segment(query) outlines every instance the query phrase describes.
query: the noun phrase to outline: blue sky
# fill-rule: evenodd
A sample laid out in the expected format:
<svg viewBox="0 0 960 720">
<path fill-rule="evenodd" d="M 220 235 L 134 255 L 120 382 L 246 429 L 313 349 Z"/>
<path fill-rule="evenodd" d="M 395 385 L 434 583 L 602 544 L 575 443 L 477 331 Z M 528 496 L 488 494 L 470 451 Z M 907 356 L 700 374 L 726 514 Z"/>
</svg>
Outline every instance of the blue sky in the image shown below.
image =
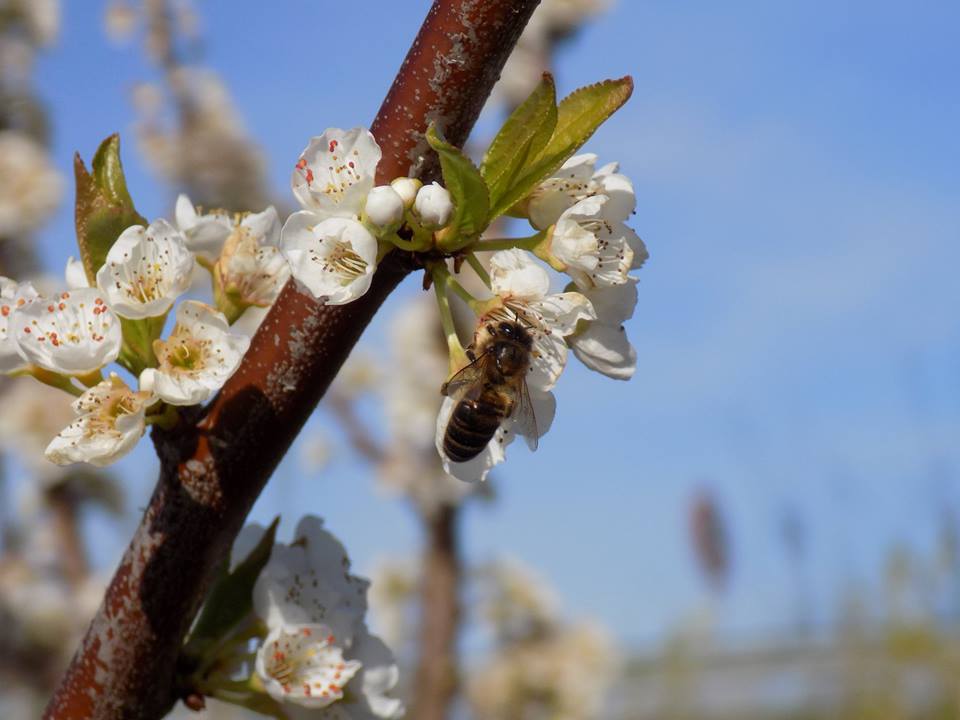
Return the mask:
<svg viewBox="0 0 960 720">
<path fill-rule="evenodd" d="M 718 626 L 728 635 L 770 632 L 793 622 L 795 586 L 776 531 L 782 509 L 794 507 L 807 527 L 807 574 L 818 621 L 829 624 L 848 582 L 874 583 L 891 543 L 932 548 L 940 507 L 960 502 L 960 391 L 956 269 L 960 263 L 959 94 L 956 89 L 958 5 L 948 2 L 686 2 L 621 0 L 568 47 L 556 69 L 563 92 L 607 76 L 634 75 L 635 97 L 588 144 L 604 161 L 617 159 L 637 185 L 635 227 L 650 247 L 636 315 L 626 327 L 640 353 L 636 379 L 617 384 L 571 363 L 558 388 L 559 418 L 534 455 L 517 446 L 499 478 L 497 504 L 468 512 L 464 546 L 473 560 L 513 553 L 555 584 L 570 614 L 595 616 L 627 643 L 654 642 L 702 607 L 707 599 L 687 542 L 687 508 L 697 487 L 712 488 L 730 523 L 734 566 L 730 590 L 716 608 Z M 368 3 L 285 1 L 264 14 L 261 3 L 200 2 L 207 62 L 224 76 L 251 133 L 264 148 L 276 194 L 286 194 L 289 168 L 309 137 L 327 127 L 369 124 L 429 4 L 421 0 Z M 55 161 L 68 177 L 74 150 L 89 158 L 100 139 L 117 129 L 126 134 L 124 159 L 136 203 L 150 218 L 169 213 L 173 196 L 146 168 L 133 145 L 129 92 L 135 82 L 156 78 L 136 47 L 111 47 L 92 3 L 65 3 L 61 40 L 38 64 L 37 84 L 52 113 Z M 342 450 L 328 473 L 306 478 L 293 452 L 254 511 L 256 518 L 303 509 L 321 514 L 347 544 L 361 572 L 387 553 L 415 553 L 419 533 L 405 507 L 377 493 L 370 475 Z M 39 238 L 51 271 L 72 251 L 71 210 L 67 202 Z M 131 489 L 131 506 L 142 506 L 155 478 L 146 442 L 121 468 Z M 119 556 L 130 528 L 115 532 L 92 523 L 104 564 Z M 364 343 L 379 353 L 384 330 L 399 301 L 387 304 Z M 399 294 L 417 293 L 416 280 Z"/>
</svg>

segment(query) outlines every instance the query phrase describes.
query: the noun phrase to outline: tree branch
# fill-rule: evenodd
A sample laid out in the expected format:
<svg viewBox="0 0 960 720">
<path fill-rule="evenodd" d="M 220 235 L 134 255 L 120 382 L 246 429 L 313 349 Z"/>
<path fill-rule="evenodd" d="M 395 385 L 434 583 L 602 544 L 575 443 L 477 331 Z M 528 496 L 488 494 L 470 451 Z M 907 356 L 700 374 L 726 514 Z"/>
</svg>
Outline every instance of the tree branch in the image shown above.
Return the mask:
<svg viewBox="0 0 960 720">
<path fill-rule="evenodd" d="M 186 689 L 176 687 L 176 664 L 182 641 L 220 562 L 224 559 L 252 504 L 380 305 L 413 266 L 410 259 L 394 251 L 380 265 L 368 294 L 344 306 L 322 306 L 289 282 L 254 338 L 241 366 L 208 408 L 185 413 L 184 422 L 173 432 L 153 431 L 162 471 L 152 499 L 108 589 L 102 605 L 43 716 L 60 720 L 139 718 L 151 720 L 162 717 Z M 371 128 L 385 153 L 378 168 L 378 182 L 413 173 L 428 181 L 436 178 L 438 163 L 422 137 L 428 124 L 435 121 L 451 142 L 463 144 L 509 53 L 539 0 L 435 0 Z"/>
<path fill-rule="evenodd" d="M 459 680 L 457 670 L 457 638 L 460 619 L 460 596 L 461 566 L 458 543 L 459 506 L 445 505 L 424 519 L 427 539 L 422 568 L 421 603 L 421 616 L 419 634 L 419 658 L 413 682 L 412 706 L 408 716 L 417 720 L 443 720 L 455 695 Z"/>
</svg>

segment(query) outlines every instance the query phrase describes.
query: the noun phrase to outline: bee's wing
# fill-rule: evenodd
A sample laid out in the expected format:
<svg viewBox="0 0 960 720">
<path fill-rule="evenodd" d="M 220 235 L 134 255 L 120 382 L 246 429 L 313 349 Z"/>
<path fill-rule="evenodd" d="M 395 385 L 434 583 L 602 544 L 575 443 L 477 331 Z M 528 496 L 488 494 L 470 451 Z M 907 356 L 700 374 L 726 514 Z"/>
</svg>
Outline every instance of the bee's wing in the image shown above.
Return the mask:
<svg viewBox="0 0 960 720">
<path fill-rule="evenodd" d="M 519 385 L 518 402 L 513 413 L 514 429 L 516 433 L 524 436 L 531 450 L 536 450 L 538 443 L 539 433 L 534 409 L 525 380 L 521 379 Z"/>
<path fill-rule="evenodd" d="M 460 370 L 441 387 L 441 394 L 455 398 L 470 387 L 482 381 L 485 376 L 486 366 L 492 356 L 488 350 L 479 356 L 472 362 Z"/>
</svg>

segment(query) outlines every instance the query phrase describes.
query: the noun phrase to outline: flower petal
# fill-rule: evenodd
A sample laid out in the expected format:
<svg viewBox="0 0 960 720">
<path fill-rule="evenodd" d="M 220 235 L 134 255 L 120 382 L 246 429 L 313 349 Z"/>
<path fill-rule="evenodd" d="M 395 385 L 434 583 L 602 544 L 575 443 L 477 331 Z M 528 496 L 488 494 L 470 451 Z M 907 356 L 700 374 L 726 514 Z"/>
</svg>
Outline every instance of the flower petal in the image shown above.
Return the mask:
<svg viewBox="0 0 960 720">
<path fill-rule="evenodd" d="M 357 127 L 347 131 L 330 127 L 322 135 L 313 138 L 302 154 L 292 174 L 291 181 L 293 192 L 304 209 L 313 211 L 323 218 L 334 217 L 359 218 L 365 198 L 374 185 L 375 171 L 381 157 L 381 151 L 372 134 L 364 128 Z"/>
<path fill-rule="evenodd" d="M 539 300 L 549 292 L 550 279 L 546 270 L 526 253 L 518 249 L 510 249 L 494 253 L 490 260 L 490 268 L 491 284 L 493 292 L 504 297 L 514 297 L 526 300 Z"/>
<path fill-rule="evenodd" d="M 187 248 L 184 236 L 164 219 L 157 219 L 146 229 L 138 225 L 132 226 L 123 231 L 107 254 L 106 261 L 96 274 L 97 284 L 116 313 L 122 317 L 136 319 L 162 316 L 168 311 L 176 299 L 189 288 L 196 257 Z"/>
<path fill-rule="evenodd" d="M 337 305 L 349 302 L 364 294 L 369 288 L 376 265 L 377 240 L 363 225 L 353 219 L 333 217 L 322 220 L 315 214 L 303 211 L 290 215 L 282 230 L 281 249 L 290 265 L 292 275 L 318 298 L 323 298 L 326 304 Z"/>
<path fill-rule="evenodd" d="M 589 368 L 615 379 L 629 380 L 635 373 L 637 358 L 636 351 L 630 343 L 623 326 L 611 326 L 594 322 L 589 324 L 584 330 L 569 339 L 573 352 L 580 361 Z"/>
<path fill-rule="evenodd" d="M 50 371 L 70 375 L 83 375 L 97 370 L 116 359 L 119 354 L 122 339 L 120 322 L 96 288 L 85 288 L 62 293 L 54 298 L 39 298 L 20 307 L 12 316 L 11 328 L 20 351 L 25 359 Z"/>
</svg>

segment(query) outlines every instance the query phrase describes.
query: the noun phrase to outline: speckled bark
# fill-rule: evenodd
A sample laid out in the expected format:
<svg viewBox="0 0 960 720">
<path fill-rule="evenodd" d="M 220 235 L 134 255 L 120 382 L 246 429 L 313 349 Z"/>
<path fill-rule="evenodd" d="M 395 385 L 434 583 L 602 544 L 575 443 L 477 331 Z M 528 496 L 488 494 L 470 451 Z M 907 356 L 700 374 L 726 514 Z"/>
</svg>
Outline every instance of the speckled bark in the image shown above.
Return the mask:
<svg viewBox="0 0 960 720">
<path fill-rule="evenodd" d="M 176 432 L 153 435 L 162 464 L 160 480 L 139 527 L 107 591 L 105 599 L 43 717 L 59 720 L 141 718 L 151 720 L 162 717 L 183 689 L 175 686 L 177 653 L 220 560 L 225 557 L 252 504 L 382 302 L 412 268 L 411 262 L 395 252 L 380 265 L 368 294 L 346 306 L 323 307 L 288 283 L 253 341 L 241 367 L 209 407 L 188 417 Z M 371 128 L 385 152 L 377 172 L 379 183 L 412 172 L 428 181 L 437 177 L 437 161 L 427 153 L 421 133 L 434 120 L 450 141 L 462 145 L 522 29 L 539 0 L 436 0 Z"/>
</svg>

